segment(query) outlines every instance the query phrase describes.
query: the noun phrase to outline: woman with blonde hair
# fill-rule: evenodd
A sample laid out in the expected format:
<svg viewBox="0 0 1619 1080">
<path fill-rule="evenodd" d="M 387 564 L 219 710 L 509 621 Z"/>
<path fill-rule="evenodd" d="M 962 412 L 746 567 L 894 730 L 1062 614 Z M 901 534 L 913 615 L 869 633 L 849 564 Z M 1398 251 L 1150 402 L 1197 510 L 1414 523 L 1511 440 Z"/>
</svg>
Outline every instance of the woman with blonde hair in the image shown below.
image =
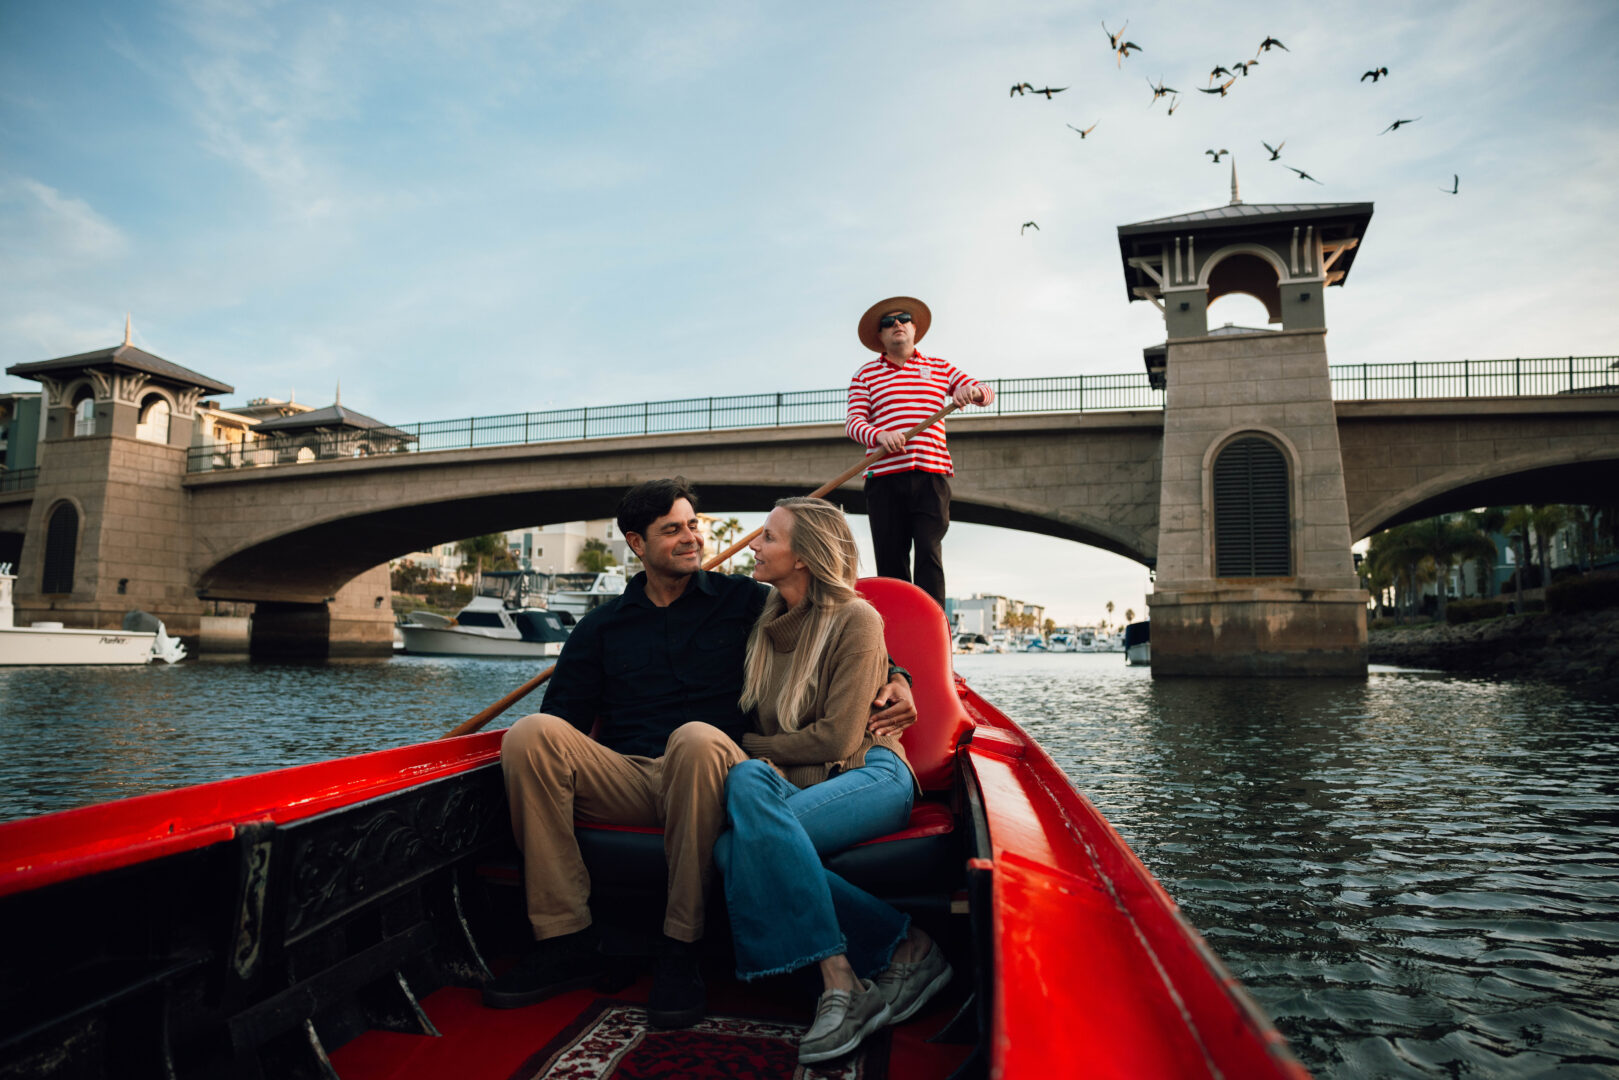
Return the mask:
<svg viewBox="0 0 1619 1080">
<path fill-rule="evenodd" d="M 741 704 L 752 726 L 741 742 L 751 758 L 731 768 L 726 789 L 728 828 L 715 845 L 715 860 L 724 878 L 740 979 L 750 980 L 819 965 L 824 987 L 813 1023 L 800 1043 L 800 1063 L 811 1064 L 844 1055 L 884 1024 L 901 1022 L 917 1012 L 952 977 L 941 951 L 907 916 L 824 868 L 819 857 L 903 828 L 909 816 L 916 783 L 897 735 L 874 735 L 867 727 L 870 703 L 887 676 L 882 617 L 856 592 L 857 550 L 846 519 L 837 506 L 816 498 L 780 499 L 753 544 L 755 578 L 775 587 L 748 639 Z"/>
</svg>

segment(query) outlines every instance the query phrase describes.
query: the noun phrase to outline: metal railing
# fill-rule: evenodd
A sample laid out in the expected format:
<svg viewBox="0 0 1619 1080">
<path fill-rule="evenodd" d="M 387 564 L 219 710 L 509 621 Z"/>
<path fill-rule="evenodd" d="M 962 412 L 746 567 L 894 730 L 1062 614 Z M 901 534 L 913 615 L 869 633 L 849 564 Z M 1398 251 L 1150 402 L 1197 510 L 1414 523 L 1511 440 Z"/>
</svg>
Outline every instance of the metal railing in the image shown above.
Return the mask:
<svg viewBox="0 0 1619 1080">
<path fill-rule="evenodd" d="M 382 432 L 348 432 L 276 438 L 247 443 L 219 443 L 190 448 L 187 469 L 193 472 L 376 455 L 494 447 L 621 436 L 761 428 L 844 422 L 848 392 L 838 389 L 686 399 L 509 414 L 397 425 Z M 1117 375 L 1093 375 L 987 380 L 998 396 L 986 413 L 1005 415 L 1033 413 L 1162 408 L 1163 393 L 1150 387 L 1146 372 Z"/>
<path fill-rule="evenodd" d="M 684 399 L 518 413 L 406 424 L 378 431 L 333 432 L 192 447 L 188 456 L 188 472 L 379 455 L 495 447 L 608 437 L 841 423 L 845 419 L 846 390 L 824 390 Z M 1330 368 L 1334 400 L 1406 400 L 1422 398 L 1539 396 L 1619 392 L 1619 356 L 1574 357 L 1335 365 Z M 1122 374 L 988 380 L 998 396 L 988 412 L 997 415 L 1162 408 L 1164 393 L 1151 387 L 1145 372 Z"/>
<path fill-rule="evenodd" d="M 0 469 L 0 494 L 33 490 L 37 485 L 39 470 L 37 466 L 31 468 L 11 470 Z"/>
<path fill-rule="evenodd" d="M 1330 369 L 1334 400 L 1410 400 L 1415 399 L 1537 396 L 1619 392 L 1619 357 L 1611 356 L 1561 357 L 1334 365 Z"/>
</svg>

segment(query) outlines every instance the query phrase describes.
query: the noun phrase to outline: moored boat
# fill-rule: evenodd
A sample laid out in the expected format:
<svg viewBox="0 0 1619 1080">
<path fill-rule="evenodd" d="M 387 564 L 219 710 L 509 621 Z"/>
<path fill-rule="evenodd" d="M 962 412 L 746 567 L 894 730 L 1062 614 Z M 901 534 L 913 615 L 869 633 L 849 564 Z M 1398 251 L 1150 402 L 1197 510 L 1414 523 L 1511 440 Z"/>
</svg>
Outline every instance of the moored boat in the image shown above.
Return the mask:
<svg viewBox="0 0 1619 1080">
<path fill-rule="evenodd" d="M 473 656 L 513 658 L 542 658 L 558 656 L 576 616 L 622 592 L 623 574 L 573 575 L 582 579 L 559 593 L 547 593 L 542 588 L 547 575 L 523 571 L 500 571 L 481 574 L 478 594 L 452 618 L 425 611 L 414 611 L 396 628 L 405 652 L 422 655 Z M 615 576 L 618 583 L 617 593 L 612 590 Z"/>
<path fill-rule="evenodd" d="M 27 627 L 14 627 L 11 591 L 15 577 L 0 565 L 0 666 L 123 665 L 141 665 L 156 660 L 174 663 L 185 657 L 186 649 L 179 641 L 168 636 L 162 622 L 143 612 L 130 612 L 120 630 L 67 628 L 60 621 L 36 621 Z"/>
<path fill-rule="evenodd" d="M 1142 621 L 1129 624 L 1125 629 L 1123 643 L 1127 665 L 1138 666 L 1150 666 L 1150 621 Z"/>
<path fill-rule="evenodd" d="M 345 1080 L 500 1080 L 558 1075 L 678 1075 L 695 1062 L 719 1076 L 744 1058 L 758 1075 L 793 1075 L 792 1049 L 814 1001 L 791 977 L 741 986 L 731 981 L 722 904 L 704 937 L 711 1016 L 693 1029 L 665 1034 L 647 1029 L 643 1009 L 648 982 L 635 959 L 662 916 L 663 851 L 657 830 L 579 826 L 597 919 L 625 964 L 618 984 L 576 991 L 518 1010 L 483 1009 L 477 989 L 527 935 L 499 760 L 500 732 L 485 732 L 0 824 L 0 1076 L 341 1077 Z M 1277 1034 L 1119 836 L 1027 734 L 950 672 L 951 634 L 933 600 L 906 583 L 868 579 L 859 587 L 884 615 L 889 652 L 914 675 L 919 720 L 903 737 L 924 791 L 905 830 L 828 857 L 831 868 L 909 912 L 942 944 L 958 974 L 953 987 L 917 1016 L 868 1040 L 841 1075 L 919 1076 L 1304 1077 Z"/>
</svg>

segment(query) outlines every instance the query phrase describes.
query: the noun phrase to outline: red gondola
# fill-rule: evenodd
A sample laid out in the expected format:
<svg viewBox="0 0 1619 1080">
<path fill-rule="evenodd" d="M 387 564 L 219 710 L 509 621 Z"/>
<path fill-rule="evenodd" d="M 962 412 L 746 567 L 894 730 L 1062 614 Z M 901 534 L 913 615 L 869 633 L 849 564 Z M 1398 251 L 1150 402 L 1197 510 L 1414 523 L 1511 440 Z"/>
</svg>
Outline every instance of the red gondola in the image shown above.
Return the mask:
<svg viewBox="0 0 1619 1080">
<path fill-rule="evenodd" d="M 497 754 L 502 733 L 488 732 L 191 787 L 0 825 L 0 1077 L 190 1077 L 501 1080 L 558 1075 L 793 1075 L 793 1047 L 817 990 L 790 977 L 743 987 L 731 980 L 722 904 L 705 942 L 712 1020 L 683 1033 L 648 1031 L 638 1010 L 649 981 L 636 970 L 663 908 L 660 838 L 643 830 L 579 829 L 607 948 L 623 956 L 623 985 L 574 992 L 525 1009 L 483 1009 L 477 987 L 522 947 L 526 927 Z M 828 865 L 914 914 L 947 949 L 958 978 L 925 1012 L 863 1045 L 847 1076 L 1306 1077 L 1281 1038 L 1112 827 L 1018 726 L 951 675 L 949 632 L 935 604 L 911 585 L 870 578 L 860 588 L 884 615 L 891 654 L 915 675 L 919 720 L 904 741 L 927 791 L 905 831 L 830 857 Z"/>
</svg>

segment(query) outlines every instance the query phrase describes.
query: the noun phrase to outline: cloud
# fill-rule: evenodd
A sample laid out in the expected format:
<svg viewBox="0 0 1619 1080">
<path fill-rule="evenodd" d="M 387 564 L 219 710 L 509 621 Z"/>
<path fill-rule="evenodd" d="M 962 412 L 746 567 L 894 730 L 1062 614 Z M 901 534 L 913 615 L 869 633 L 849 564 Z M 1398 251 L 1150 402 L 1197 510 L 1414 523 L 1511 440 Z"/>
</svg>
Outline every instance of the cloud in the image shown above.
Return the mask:
<svg viewBox="0 0 1619 1080">
<path fill-rule="evenodd" d="M 71 269 L 124 256 L 130 244 L 124 232 L 82 199 L 25 176 L 0 180 L 0 266 L 7 268 L 7 278 L 15 284 L 54 276 Z"/>
</svg>

